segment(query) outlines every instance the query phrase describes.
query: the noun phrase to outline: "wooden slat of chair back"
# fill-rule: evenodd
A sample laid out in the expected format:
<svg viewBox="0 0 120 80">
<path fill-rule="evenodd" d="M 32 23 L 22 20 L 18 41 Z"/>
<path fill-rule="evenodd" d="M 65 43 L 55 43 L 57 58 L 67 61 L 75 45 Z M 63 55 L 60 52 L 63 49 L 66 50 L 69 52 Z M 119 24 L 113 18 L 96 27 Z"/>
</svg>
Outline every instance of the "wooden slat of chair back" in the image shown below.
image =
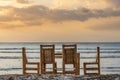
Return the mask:
<svg viewBox="0 0 120 80">
<path fill-rule="evenodd" d="M 43 54 L 44 52 L 43 57 L 45 63 L 49 63 L 54 62 L 54 57 L 53 59 L 54 53 L 53 55 L 54 51 L 53 49 L 43 49 Z"/>
<path fill-rule="evenodd" d="M 74 60 L 75 54 L 75 53 L 74 49 L 64 49 L 64 55 L 66 65 L 68 62 L 68 64 L 73 63 L 75 63 L 75 58 Z"/>
<path fill-rule="evenodd" d="M 73 45 L 63 45 L 63 53 L 65 49 L 73 49 L 75 54 L 76 52 L 77 54 L 77 45 L 75 44 Z"/>
<path fill-rule="evenodd" d="M 54 54 L 56 53 L 54 53 L 55 47 L 54 45 L 42 45 L 40 46 L 41 50 L 41 61 L 45 63 L 48 63 L 55 62 L 54 58 L 55 58 Z"/>
<path fill-rule="evenodd" d="M 76 49 L 76 45 L 63 45 L 63 55 L 64 63 L 68 64 L 75 63 L 75 59 L 77 50 Z"/>
</svg>

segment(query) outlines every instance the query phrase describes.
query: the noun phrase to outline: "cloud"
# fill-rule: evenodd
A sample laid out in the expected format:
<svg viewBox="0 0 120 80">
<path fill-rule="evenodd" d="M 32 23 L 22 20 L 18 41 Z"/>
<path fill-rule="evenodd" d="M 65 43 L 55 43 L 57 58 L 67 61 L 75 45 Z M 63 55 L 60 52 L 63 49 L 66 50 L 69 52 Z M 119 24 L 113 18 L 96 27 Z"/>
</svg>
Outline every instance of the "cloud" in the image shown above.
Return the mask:
<svg viewBox="0 0 120 80">
<path fill-rule="evenodd" d="M 120 7 L 120 0 L 107 0 L 107 2 L 111 4 L 113 6 L 117 8 Z"/>
<path fill-rule="evenodd" d="M 113 8 L 108 8 L 103 10 L 99 10 L 97 9 L 93 10 L 85 8 L 79 8 L 74 10 L 60 9 L 49 9 L 48 7 L 42 6 L 36 5 L 38 6 L 32 6 L 25 8 L 17 8 L 8 6 L 4 7 L 0 7 L 0 9 L 3 9 L 7 11 L 7 15 L 1 16 L 0 17 L 0 22 L 5 22 L 16 21 L 20 21 L 26 26 L 39 26 L 45 23 L 45 20 L 48 20 L 54 22 L 70 21 L 72 20 L 81 21 L 86 21 L 92 18 L 99 18 L 114 17 L 120 16 L 120 12 L 119 8 L 118 10 L 111 9 Z"/>
<path fill-rule="evenodd" d="M 16 0 L 17 3 L 24 3 L 22 4 L 26 3 L 29 3 L 28 0 Z"/>
</svg>

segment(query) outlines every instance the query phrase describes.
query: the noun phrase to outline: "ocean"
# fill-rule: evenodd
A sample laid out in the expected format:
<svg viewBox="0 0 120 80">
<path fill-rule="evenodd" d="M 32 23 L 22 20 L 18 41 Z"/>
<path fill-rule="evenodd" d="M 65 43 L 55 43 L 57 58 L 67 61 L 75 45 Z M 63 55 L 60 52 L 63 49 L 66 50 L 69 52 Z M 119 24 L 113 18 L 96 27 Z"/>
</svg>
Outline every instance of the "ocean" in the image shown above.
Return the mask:
<svg viewBox="0 0 120 80">
<path fill-rule="evenodd" d="M 96 53 L 96 48 L 99 47 L 100 47 L 100 54 L 101 74 L 119 74 L 120 72 L 120 42 L 24 42 L 15 42 L 13 43 L 0 43 L 0 75 L 9 74 L 22 74 L 22 47 L 26 47 L 27 49 L 27 53 L 28 61 L 32 61 L 39 62 L 40 60 L 40 45 L 43 44 L 54 44 L 55 46 L 55 52 L 58 53 L 62 52 L 62 44 L 77 44 L 77 52 L 80 53 L 80 74 L 83 75 L 83 63 L 86 62 L 95 61 Z M 56 59 L 58 68 L 58 70 L 61 70 L 62 68 L 62 60 L 60 59 Z M 69 66 L 68 67 L 69 69 Z"/>
</svg>

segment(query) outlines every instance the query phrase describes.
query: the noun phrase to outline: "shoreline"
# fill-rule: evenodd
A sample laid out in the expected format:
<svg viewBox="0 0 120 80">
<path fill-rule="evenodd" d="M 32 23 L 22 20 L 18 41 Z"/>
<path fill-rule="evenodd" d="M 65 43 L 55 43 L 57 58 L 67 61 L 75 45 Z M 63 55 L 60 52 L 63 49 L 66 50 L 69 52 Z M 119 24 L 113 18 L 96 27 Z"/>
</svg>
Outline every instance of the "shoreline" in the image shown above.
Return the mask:
<svg viewBox="0 0 120 80">
<path fill-rule="evenodd" d="M 98 76 L 86 75 L 74 75 L 70 74 L 70 75 L 56 74 L 38 74 L 40 75 L 34 74 L 25 75 L 19 74 L 7 74 L 5 75 L 0 75 L 0 80 L 120 80 L 120 74 L 107 74 Z"/>
</svg>

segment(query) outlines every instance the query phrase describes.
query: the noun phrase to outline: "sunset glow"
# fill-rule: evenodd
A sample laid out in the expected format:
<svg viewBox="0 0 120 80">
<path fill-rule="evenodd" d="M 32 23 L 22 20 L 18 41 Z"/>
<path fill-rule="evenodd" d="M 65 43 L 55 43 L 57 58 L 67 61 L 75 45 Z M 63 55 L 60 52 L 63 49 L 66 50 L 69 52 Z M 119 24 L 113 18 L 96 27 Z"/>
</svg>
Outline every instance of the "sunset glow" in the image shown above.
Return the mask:
<svg viewBox="0 0 120 80">
<path fill-rule="evenodd" d="M 115 42 L 119 42 L 120 40 L 120 0 L 68 0 L 19 0 L 0 0 L 0 42 L 40 42 L 47 41 L 45 42 L 54 41 L 67 41 L 71 42 L 75 41 L 80 42 Z"/>
</svg>

